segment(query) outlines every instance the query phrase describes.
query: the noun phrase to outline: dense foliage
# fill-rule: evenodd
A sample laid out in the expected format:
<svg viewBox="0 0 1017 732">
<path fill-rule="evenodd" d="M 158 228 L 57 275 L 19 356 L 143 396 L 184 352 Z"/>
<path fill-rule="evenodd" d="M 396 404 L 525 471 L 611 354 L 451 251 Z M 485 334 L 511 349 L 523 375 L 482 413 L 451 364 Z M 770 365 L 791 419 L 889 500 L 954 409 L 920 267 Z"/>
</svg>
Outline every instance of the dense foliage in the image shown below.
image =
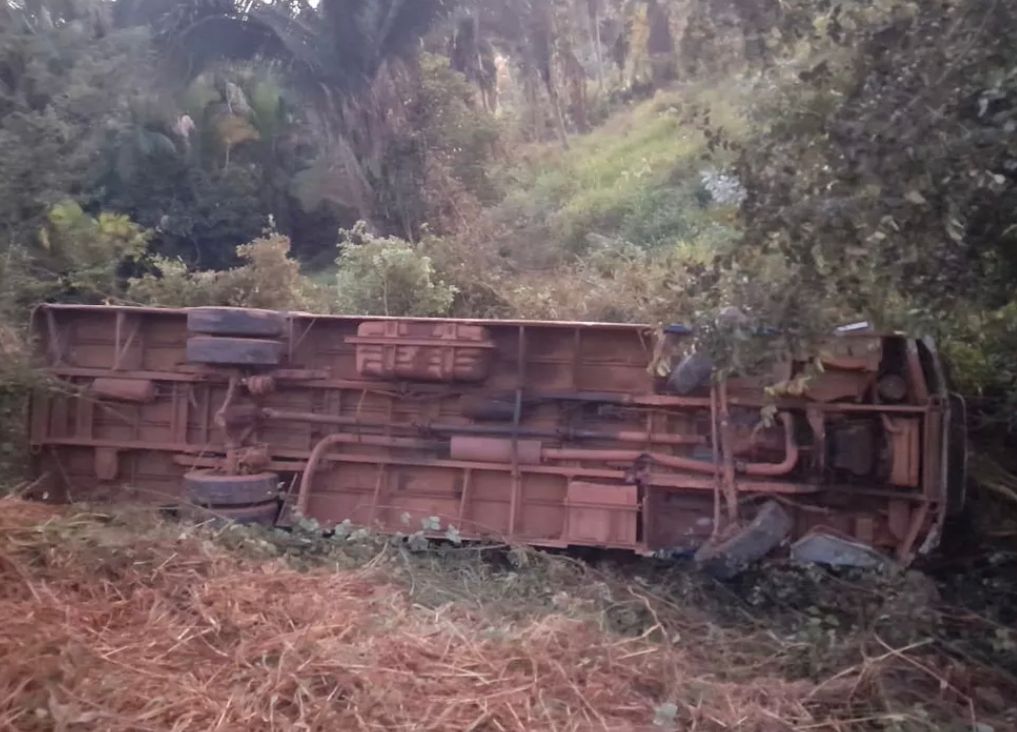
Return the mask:
<svg viewBox="0 0 1017 732">
<path fill-rule="evenodd" d="M 395 237 L 379 237 L 369 234 L 362 222 L 351 230 L 341 232 L 343 244 L 338 262 L 338 311 L 345 313 L 364 313 L 397 316 L 427 316 L 448 314 L 457 290 L 436 277 L 431 259 L 408 243 Z"/>
<path fill-rule="evenodd" d="M 128 302 L 179 307 L 212 305 L 262 308 L 284 310 L 327 310 L 329 306 L 327 295 L 313 282 L 301 275 L 298 262 L 290 257 L 290 240 L 270 229 L 260 237 L 235 249 L 240 265 L 224 270 L 190 270 L 183 261 L 157 256 L 148 263 L 151 271 L 127 281 L 125 296 Z"/>
<path fill-rule="evenodd" d="M 22 315 L 30 302 L 47 298 L 175 304 L 220 303 L 401 313 L 695 322 L 705 347 L 725 350 L 714 312 L 738 306 L 751 333 L 765 323 L 782 331 L 766 348 L 808 339 L 844 319 L 860 318 L 942 336 L 958 379 L 987 423 L 1004 419 L 1017 387 L 1007 356 L 1012 341 L 1017 197 L 1017 21 L 1010 3 L 967 0 L 855 0 L 731 2 L 727 0 L 323 0 L 320 4 L 181 0 L 86 0 L 74 2 L 0 3 L 0 206 L 6 235 L 1 243 L 2 305 Z M 745 365 L 752 339 L 742 337 L 728 361 Z"/>
<path fill-rule="evenodd" d="M 44 377 L 32 370 L 23 326 L 39 301 L 189 306 L 214 305 L 403 316 L 512 317 L 693 324 L 698 347 L 729 371 L 751 372 L 775 351 L 798 350 L 843 322 L 859 320 L 939 338 L 954 385 L 967 399 L 981 494 L 1017 505 L 1017 365 L 1017 4 L 1007 0 L 316 0 L 0 0 L 0 482 L 23 468 L 23 402 Z M 793 676 L 794 699 L 812 676 L 835 673 L 813 691 L 847 682 L 851 724 L 926 730 L 938 725 L 937 705 L 1008 707 L 986 663 L 1014 657 L 1011 605 L 1002 602 L 1005 564 L 995 555 L 952 590 L 966 609 L 931 619 L 881 586 L 848 588 L 850 573 L 813 588 L 811 571 L 743 585 L 747 604 L 716 596 L 725 614 L 754 613 L 747 654 L 731 645 L 729 628 L 673 614 L 703 599 L 665 582 L 629 583 L 620 602 L 599 579 L 570 599 L 552 575 L 535 591 L 448 546 L 434 564 L 468 563 L 460 599 L 482 586 L 498 602 L 534 598 L 557 614 L 593 612 L 599 626 L 624 630 L 697 629 L 740 669 L 779 668 Z M 410 563 L 401 538 L 394 554 L 368 543 L 372 566 L 389 555 L 419 593 L 437 588 Z M 308 558 L 344 539 L 310 540 L 299 523 L 291 539 Z M 50 701 L 28 706 L 40 726 L 75 708 Z M 668 729 L 685 720 L 676 704 L 659 706 L 655 726 Z M 693 679 L 690 724 L 704 721 L 701 683 Z M 847 618 L 855 614 L 880 645 L 862 645 Z M 760 627 L 758 614 L 769 608 L 785 627 Z M 938 636 L 935 655 L 911 657 Z M 15 562 L 13 591 L 28 581 Z M 797 611 L 794 596 L 813 598 L 806 612 Z M 745 687 L 735 678 L 719 682 L 728 691 Z M 977 628 L 973 644 L 955 628 Z M 257 539 L 258 551 L 283 547 Z M 801 702 L 818 710 L 812 691 Z"/>
<path fill-rule="evenodd" d="M 776 248 L 797 266 L 805 299 L 832 292 L 848 309 L 885 322 L 920 313 L 937 320 L 965 303 L 998 306 L 1010 299 L 1015 264 L 1017 152 L 1017 14 L 1009 3 L 930 2 L 884 2 L 865 8 L 835 3 L 831 11 L 814 15 L 806 39 L 823 52 L 799 73 L 801 83 L 780 89 L 762 109 L 768 118 L 763 132 L 743 157 L 744 180 L 750 195 L 745 208 L 748 246 Z M 919 312 L 897 312 L 902 306 Z"/>
<path fill-rule="evenodd" d="M 745 250 L 774 252 L 788 263 L 796 285 L 775 314 L 782 323 L 799 322 L 823 314 L 867 318 L 877 323 L 941 336 L 954 359 L 957 382 L 974 398 L 989 393 L 993 400 L 975 400 L 982 419 L 1006 417 L 997 399 L 1013 393 L 1016 382 L 1005 364 L 1013 318 L 1014 247 L 1017 223 L 1017 13 L 1009 2 L 897 2 L 871 4 L 831 3 L 822 12 L 809 11 L 811 3 L 792 4 L 782 29 L 808 43 L 812 53 L 798 64 L 798 83 L 781 85 L 759 109 L 760 133 L 742 155 L 740 169 L 749 196 L 744 207 Z"/>
</svg>

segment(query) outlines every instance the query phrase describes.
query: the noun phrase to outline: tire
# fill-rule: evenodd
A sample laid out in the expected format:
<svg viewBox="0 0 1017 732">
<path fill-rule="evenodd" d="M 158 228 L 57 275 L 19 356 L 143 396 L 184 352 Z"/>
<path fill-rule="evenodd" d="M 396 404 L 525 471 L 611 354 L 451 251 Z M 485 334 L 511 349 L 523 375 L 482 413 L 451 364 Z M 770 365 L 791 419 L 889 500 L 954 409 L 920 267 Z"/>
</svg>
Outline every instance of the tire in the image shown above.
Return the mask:
<svg viewBox="0 0 1017 732">
<path fill-rule="evenodd" d="M 206 471 L 192 471 L 183 476 L 188 498 L 194 504 L 214 508 L 244 506 L 249 506 L 275 500 L 278 493 L 278 477 L 275 473 L 267 472 L 250 475 L 224 475 Z"/>
<path fill-rule="evenodd" d="M 256 525 L 273 526 L 279 513 L 279 504 L 275 500 L 271 502 L 244 507 L 208 509 L 214 514 L 215 518 L 243 525 Z"/>
<path fill-rule="evenodd" d="M 276 366 L 282 361 L 284 345 L 279 341 L 262 339 L 207 336 L 206 335 L 188 337 L 186 351 L 187 360 L 192 363 L 219 365 L 258 366 Z"/>
<path fill-rule="evenodd" d="M 285 314 L 276 311 L 256 309 L 225 307 L 200 307 L 187 310 L 187 328 L 189 333 L 209 335 L 260 337 L 276 338 L 281 336 L 286 332 L 287 318 Z"/>
<path fill-rule="evenodd" d="M 792 518 L 777 501 L 767 501 L 760 508 L 753 520 L 739 530 L 732 536 L 715 544 L 709 542 L 700 547 L 695 556 L 696 563 L 703 572 L 718 579 L 731 579 L 743 570 L 749 564 L 761 559 L 782 542 L 789 535 L 792 528 Z"/>
<path fill-rule="evenodd" d="M 181 507 L 179 514 L 180 518 L 197 523 L 210 524 L 217 526 L 233 523 L 244 525 L 256 525 L 273 526 L 279 513 L 279 503 L 274 500 L 249 506 L 223 507 L 212 507 L 208 508 L 189 505 Z"/>
</svg>

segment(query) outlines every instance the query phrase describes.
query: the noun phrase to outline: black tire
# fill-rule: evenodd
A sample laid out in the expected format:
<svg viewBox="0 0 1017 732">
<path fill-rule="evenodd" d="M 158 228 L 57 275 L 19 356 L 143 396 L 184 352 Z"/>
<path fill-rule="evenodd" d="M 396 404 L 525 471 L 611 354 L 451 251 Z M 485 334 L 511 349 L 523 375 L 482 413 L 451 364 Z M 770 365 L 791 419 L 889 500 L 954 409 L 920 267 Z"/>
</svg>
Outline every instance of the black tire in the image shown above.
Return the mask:
<svg viewBox="0 0 1017 732">
<path fill-rule="evenodd" d="M 182 507 L 180 514 L 181 518 L 199 523 L 210 523 L 214 525 L 222 525 L 232 523 L 244 525 L 254 525 L 273 526 L 279 514 L 279 504 L 275 500 L 250 506 L 205 508 L 191 505 Z"/>
<path fill-rule="evenodd" d="M 199 470 L 185 474 L 184 481 L 188 498 L 193 504 L 214 508 L 225 507 L 248 506 L 276 500 L 279 480 L 276 473 L 266 472 L 250 475 L 225 475 Z"/>
<path fill-rule="evenodd" d="M 187 360 L 192 363 L 219 365 L 260 366 L 276 366 L 282 361 L 284 346 L 280 341 L 262 339 L 207 336 L 201 335 L 188 338 L 186 352 Z"/>
<path fill-rule="evenodd" d="M 287 320 L 286 315 L 276 311 L 256 309 L 225 307 L 200 307 L 187 310 L 187 332 L 208 335 L 262 337 L 274 338 L 282 336 L 286 332 Z"/>
<path fill-rule="evenodd" d="M 215 518 L 243 525 L 254 525 L 273 526 L 279 513 L 279 504 L 275 501 L 259 504 L 253 506 L 229 508 L 219 508 L 209 509 L 213 513 Z"/>
<path fill-rule="evenodd" d="M 792 528 L 792 518 L 777 501 L 768 501 L 761 505 L 755 517 L 747 524 L 730 537 L 717 543 L 708 542 L 698 549 L 695 556 L 696 564 L 707 574 L 719 579 L 731 579 L 752 563 L 761 559 L 786 539 Z"/>
</svg>

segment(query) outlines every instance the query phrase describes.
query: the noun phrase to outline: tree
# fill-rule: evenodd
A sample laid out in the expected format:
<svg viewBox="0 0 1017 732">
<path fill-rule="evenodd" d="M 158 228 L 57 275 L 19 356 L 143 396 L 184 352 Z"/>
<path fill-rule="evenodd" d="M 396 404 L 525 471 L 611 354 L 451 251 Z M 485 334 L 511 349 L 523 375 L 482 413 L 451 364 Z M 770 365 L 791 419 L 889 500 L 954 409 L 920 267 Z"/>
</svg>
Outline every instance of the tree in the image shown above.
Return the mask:
<svg viewBox="0 0 1017 732">
<path fill-rule="evenodd" d="M 237 247 L 238 266 L 220 271 L 190 269 L 182 261 L 160 256 L 153 257 L 149 262 L 149 271 L 128 281 L 126 298 L 133 303 L 180 307 L 212 305 L 290 310 L 327 311 L 331 303 L 324 295 L 323 289 L 301 274 L 299 263 L 290 257 L 290 243 L 289 238 L 267 229 L 255 240 Z"/>
<path fill-rule="evenodd" d="M 146 32 L 136 29 L 110 32 L 104 20 L 106 7 L 102 4 L 59 4 L 52 10 L 40 3 L 17 8 L 4 4 L 9 20 L 0 26 L 0 171 L 0 217 L 5 229 L 0 245 L 0 253 L 13 246 L 36 250 L 36 234 L 46 219 L 50 207 L 68 197 L 82 194 L 95 170 L 95 165 L 108 137 L 129 124 L 130 110 L 121 100 L 129 99 L 133 92 L 149 84 L 148 62 L 151 51 Z"/>
<path fill-rule="evenodd" d="M 457 18 L 448 46 L 449 63 L 451 68 L 460 73 L 470 82 L 478 86 L 482 107 L 486 112 L 494 112 L 497 108 L 497 71 L 492 44 L 480 34 L 479 20 L 476 14 L 464 13 Z"/>
<path fill-rule="evenodd" d="M 802 298 L 839 301 L 843 308 L 888 323 L 896 317 L 925 314 L 938 321 L 960 302 L 974 300 L 995 306 L 1012 296 L 1010 283 L 1017 272 L 1017 139 L 1017 71 L 1017 13 L 1009 3 L 913 3 L 901 1 L 850 11 L 839 5 L 810 22 L 812 43 L 826 50 L 769 111 L 775 120 L 743 156 L 742 171 L 750 195 L 745 205 L 749 247 L 778 249 L 798 268 L 803 279 Z"/>
<path fill-rule="evenodd" d="M 340 254 L 338 261 L 338 310 L 344 313 L 359 313 L 398 316 L 437 316 L 449 314 L 457 289 L 447 284 L 436 275 L 431 259 L 406 241 L 393 237 L 378 237 L 369 233 L 364 222 L 359 222 L 352 230 L 341 231 Z"/>
<path fill-rule="evenodd" d="M 39 230 L 39 241 L 42 252 L 36 259 L 30 271 L 34 281 L 26 287 L 26 292 L 33 292 L 38 298 L 55 296 L 65 300 L 69 299 L 97 302 L 114 296 L 119 289 L 119 269 L 126 261 L 139 259 L 146 251 L 149 233 L 123 215 L 103 212 L 94 218 L 85 213 L 78 204 L 72 201 L 63 201 L 49 209 L 46 225 Z"/>
<path fill-rule="evenodd" d="M 251 3 L 240 0 L 121 0 L 125 8 L 119 16 L 122 23 L 143 22 L 151 26 L 164 51 L 187 80 L 223 60 L 240 61 L 265 60 L 279 64 L 289 82 L 301 95 L 322 143 L 315 173 L 304 181 L 319 180 L 327 201 L 330 189 L 345 191 L 340 205 L 353 208 L 358 216 L 384 219 L 385 212 L 375 206 L 379 189 L 387 185 L 380 173 L 389 147 L 399 143 L 403 120 L 395 113 L 414 88 L 416 44 L 437 17 L 444 13 L 449 0 L 323 0 L 315 8 L 305 3 Z M 226 123 L 237 128 L 234 120 L 227 118 Z"/>
<path fill-rule="evenodd" d="M 650 58 L 654 84 L 659 85 L 674 79 L 674 60 L 675 46 L 670 27 L 670 14 L 667 5 L 663 5 L 656 0 L 649 0 L 646 8 L 647 22 L 649 29 L 647 41 L 647 51 Z"/>
<path fill-rule="evenodd" d="M 132 108 L 132 123 L 110 137 L 105 150 L 94 196 L 101 206 L 120 210 L 154 231 L 152 250 L 163 255 L 184 260 L 199 268 L 224 268 L 235 264 L 235 247 L 256 237 L 271 219 L 284 231 L 301 224 L 306 215 L 293 193 L 294 178 L 311 163 L 318 149 L 304 119 L 286 102 L 283 83 L 272 69 L 256 63 L 217 63 L 179 89 L 144 94 Z M 334 219 L 320 223 L 328 228 L 329 248 L 339 221 Z"/>
</svg>

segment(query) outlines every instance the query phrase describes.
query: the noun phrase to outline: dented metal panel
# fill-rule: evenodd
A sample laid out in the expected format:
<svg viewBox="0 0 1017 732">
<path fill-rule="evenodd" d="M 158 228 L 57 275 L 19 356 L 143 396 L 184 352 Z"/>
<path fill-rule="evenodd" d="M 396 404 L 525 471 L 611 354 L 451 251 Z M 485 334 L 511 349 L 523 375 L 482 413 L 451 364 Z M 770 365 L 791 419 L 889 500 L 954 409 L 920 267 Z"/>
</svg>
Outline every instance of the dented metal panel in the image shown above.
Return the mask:
<svg viewBox="0 0 1017 732">
<path fill-rule="evenodd" d="M 949 404 L 940 379 L 926 378 L 935 351 L 898 335 L 840 334 L 822 349 L 823 370 L 810 376 L 796 396 L 770 398 L 765 386 L 807 374 L 808 355 L 776 365 L 771 372 L 722 384 L 695 381 L 676 392 L 663 358 L 676 365 L 690 352 L 687 329 L 656 330 L 641 325 L 387 318 L 228 312 L 46 305 L 33 318 L 40 367 L 63 385 L 33 395 L 30 424 L 36 471 L 49 495 L 78 500 L 143 500 L 163 506 L 186 501 L 184 474 L 277 474 L 283 524 L 301 512 L 327 526 L 347 520 L 387 531 L 405 531 L 406 524 L 454 526 L 464 538 L 493 538 L 545 546 L 608 546 L 646 553 L 696 550 L 708 542 L 723 546 L 751 529 L 760 507 L 777 498 L 794 541 L 820 531 L 906 559 L 934 543 L 945 509 L 950 469 L 946 459 Z"/>
</svg>

